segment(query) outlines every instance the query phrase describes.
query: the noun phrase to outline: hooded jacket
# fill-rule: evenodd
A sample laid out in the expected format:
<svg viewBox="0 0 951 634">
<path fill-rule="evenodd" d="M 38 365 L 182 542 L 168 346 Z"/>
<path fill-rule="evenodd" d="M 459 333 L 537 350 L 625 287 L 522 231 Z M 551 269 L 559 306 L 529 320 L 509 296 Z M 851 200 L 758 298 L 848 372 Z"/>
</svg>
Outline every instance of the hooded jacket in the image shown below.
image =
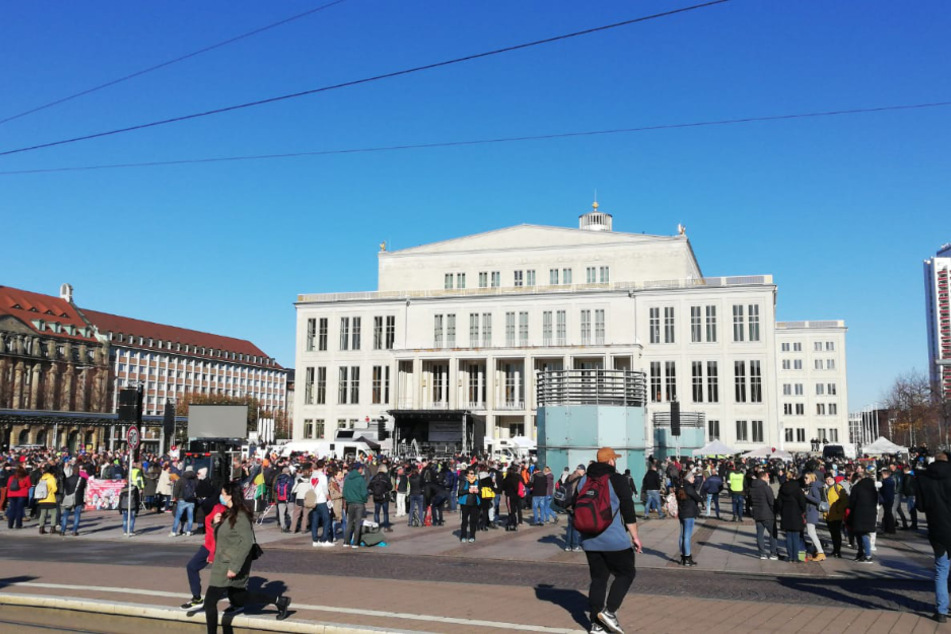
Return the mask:
<svg viewBox="0 0 951 634">
<path fill-rule="evenodd" d="M 806 511 L 807 503 L 806 498 L 797 481 L 789 480 L 780 487 L 776 503 L 777 510 L 780 516 L 780 526 L 783 531 L 803 532 L 805 524 L 803 515 Z"/>
<path fill-rule="evenodd" d="M 951 462 L 943 461 L 936 461 L 928 466 L 926 470 L 916 473 L 916 482 L 917 492 L 916 502 L 917 508 L 925 513 L 927 517 L 929 540 L 937 557 L 951 551 Z"/>
<path fill-rule="evenodd" d="M 773 522 L 776 514 L 774 510 L 775 502 L 775 498 L 771 486 L 761 479 L 757 478 L 751 483 L 750 490 L 750 495 L 752 508 L 752 512 L 754 521 Z"/>
<path fill-rule="evenodd" d="M 366 504 L 368 499 L 367 482 L 363 475 L 356 469 L 351 469 L 344 480 L 343 493 L 344 500 L 349 504 Z"/>
</svg>

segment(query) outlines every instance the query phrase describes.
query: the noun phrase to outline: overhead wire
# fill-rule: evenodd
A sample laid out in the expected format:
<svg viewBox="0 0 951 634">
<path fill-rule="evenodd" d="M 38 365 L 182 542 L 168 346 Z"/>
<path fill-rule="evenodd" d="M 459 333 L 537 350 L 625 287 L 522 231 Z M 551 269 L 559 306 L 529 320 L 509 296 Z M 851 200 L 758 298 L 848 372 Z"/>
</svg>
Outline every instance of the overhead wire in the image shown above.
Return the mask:
<svg viewBox="0 0 951 634">
<path fill-rule="evenodd" d="M 816 118 L 945 107 L 951 106 L 951 101 L 933 102 L 786 114 L 736 118 L 622 128 L 502 137 L 486 139 L 465 140 L 343 149 L 188 159 L 51 168 L 0 171 L 0 175 L 11 175 L 85 171 L 130 168 L 279 159 L 398 151 L 498 144 L 593 136 L 733 125 L 753 123 Z"/>
<path fill-rule="evenodd" d="M 5 118 L 0 119 L 0 125 L 90 94 L 132 79 L 172 65 L 231 44 L 303 18 L 347 1 L 348 0 L 333 0 L 333 1 L 309 10 L 211 45 L 152 66 L 58 99 Z"/>
<path fill-rule="evenodd" d="M 71 138 L 8 150 L 0 151 L 0 157 L 125 133 L 264 105 L 372 82 L 411 74 L 533 47 L 596 33 L 727 3 L 732 0 L 712 0 L 703 3 L 649 15 L 515 45 L 391 72 L 292 93 L 165 119 Z"/>
</svg>

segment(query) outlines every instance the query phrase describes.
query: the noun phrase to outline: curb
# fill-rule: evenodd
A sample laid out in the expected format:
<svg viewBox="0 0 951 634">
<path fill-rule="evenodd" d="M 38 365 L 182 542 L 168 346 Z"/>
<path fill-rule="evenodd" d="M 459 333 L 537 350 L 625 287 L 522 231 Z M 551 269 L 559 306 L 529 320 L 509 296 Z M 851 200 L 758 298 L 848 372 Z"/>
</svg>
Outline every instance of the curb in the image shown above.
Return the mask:
<svg viewBox="0 0 951 634">
<path fill-rule="evenodd" d="M 184 623 L 204 627 L 204 619 L 188 616 L 195 613 L 145 604 L 123 603 L 92 599 L 68 598 L 23 594 L 0 593 L 0 605 L 40 608 L 92 613 Z M 237 615 L 229 622 L 233 627 L 257 631 L 311 634 L 426 634 L 422 632 L 374 627 L 309 621 L 281 621 L 246 615 Z"/>
</svg>

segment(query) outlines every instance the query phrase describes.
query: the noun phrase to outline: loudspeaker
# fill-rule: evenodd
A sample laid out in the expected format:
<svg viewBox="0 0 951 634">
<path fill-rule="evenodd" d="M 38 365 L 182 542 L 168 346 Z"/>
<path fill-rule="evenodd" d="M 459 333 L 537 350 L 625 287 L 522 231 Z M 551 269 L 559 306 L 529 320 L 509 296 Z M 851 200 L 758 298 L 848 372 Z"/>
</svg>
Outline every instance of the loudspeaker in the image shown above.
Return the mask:
<svg viewBox="0 0 951 634">
<path fill-rule="evenodd" d="M 118 405 L 117 409 L 118 419 L 121 422 L 134 424 L 138 422 L 139 413 L 141 412 L 141 392 L 136 388 L 123 388 L 118 395 Z"/>
<path fill-rule="evenodd" d="M 680 436 L 681 431 L 680 424 L 680 406 L 678 401 L 672 401 L 670 404 L 670 414 L 671 434 L 674 436 Z"/>
<path fill-rule="evenodd" d="M 175 430 L 175 405 L 166 401 L 164 410 L 163 425 L 164 436 L 167 440 L 171 440 L 173 438 Z"/>
</svg>

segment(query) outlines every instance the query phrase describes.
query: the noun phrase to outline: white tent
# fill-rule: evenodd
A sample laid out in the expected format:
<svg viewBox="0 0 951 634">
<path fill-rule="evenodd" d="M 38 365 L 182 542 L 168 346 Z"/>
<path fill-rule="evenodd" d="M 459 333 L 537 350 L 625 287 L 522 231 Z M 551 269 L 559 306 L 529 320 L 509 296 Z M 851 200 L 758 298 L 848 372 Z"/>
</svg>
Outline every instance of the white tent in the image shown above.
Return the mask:
<svg viewBox="0 0 951 634">
<path fill-rule="evenodd" d="M 862 453 L 872 455 L 906 453 L 908 452 L 907 448 L 898 445 L 881 436 L 869 445 L 862 448 Z"/>
<path fill-rule="evenodd" d="M 792 455 L 785 451 L 773 448 L 765 445 L 756 449 L 743 453 L 741 457 L 748 458 L 761 458 L 787 460 L 792 460 Z"/>
<path fill-rule="evenodd" d="M 734 449 L 717 440 L 713 440 L 701 448 L 692 451 L 692 456 L 708 456 L 729 455 L 733 455 L 736 453 Z"/>
</svg>

